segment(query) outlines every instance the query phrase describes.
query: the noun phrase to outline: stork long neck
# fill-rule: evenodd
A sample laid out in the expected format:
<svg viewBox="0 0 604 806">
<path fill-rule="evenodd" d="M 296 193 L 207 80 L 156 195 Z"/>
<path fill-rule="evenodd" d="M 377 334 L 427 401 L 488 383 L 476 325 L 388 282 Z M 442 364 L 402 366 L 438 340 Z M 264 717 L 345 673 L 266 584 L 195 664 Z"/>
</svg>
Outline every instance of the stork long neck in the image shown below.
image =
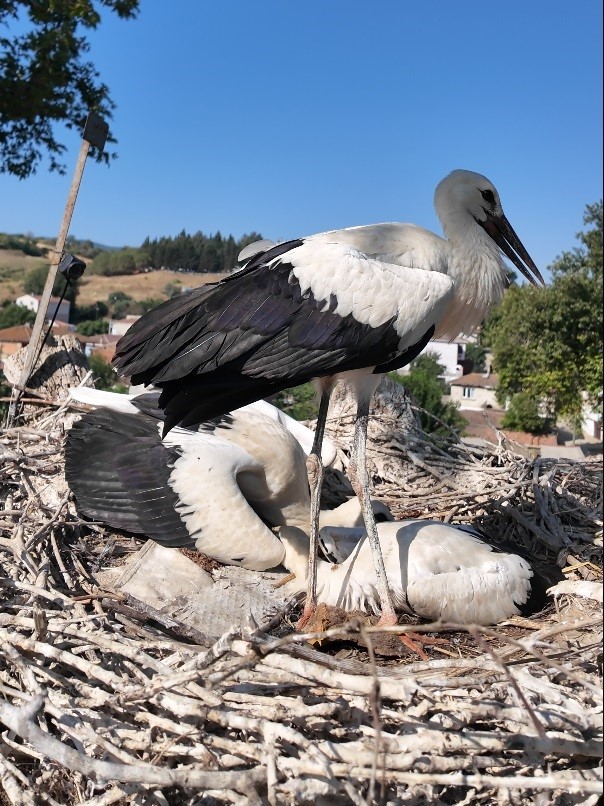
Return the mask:
<svg viewBox="0 0 604 806">
<path fill-rule="evenodd" d="M 309 547 L 310 521 L 309 505 L 303 504 L 296 509 L 289 509 L 286 525 L 281 527 L 278 533 L 285 549 L 285 556 L 283 563 L 287 569 L 296 575 L 300 579 L 305 580 L 307 575 Z M 358 500 L 355 496 L 332 510 L 321 510 L 319 518 L 319 524 L 320 528 L 327 525 L 334 527 L 357 527 L 363 525 L 363 520 Z M 332 571 L 337 567 L 318 560 L 318 572 L 319 578 L 328 566 Z"/>
<path fill-rule="evenodd" d="M 309 545 L 309 538 L 305 531 L 300 528 L 288 525 L 280 527 L 278 531 L 278 535 L 285 549 L 285 555 L 282 563 L 290 572 L 294 574 L 298 580 L 306 580 L 308 567 Z M 323 562 L 319 558 L 318 567 Z"/>
<path fill-rule="evenodd" d="M 455 283 L 454 298 L 445 316 L 437 328 L 436 336 L 442 338 L 454 338 L 461 334 L 470 335 L 482 322 L 494 305 L 501 301 L 505 287 L 507 271 L 498 247 L 482 228 L 467 214 L 442 222 L 444 231 L 451 249 L 448 273 Z"/>
</svg>

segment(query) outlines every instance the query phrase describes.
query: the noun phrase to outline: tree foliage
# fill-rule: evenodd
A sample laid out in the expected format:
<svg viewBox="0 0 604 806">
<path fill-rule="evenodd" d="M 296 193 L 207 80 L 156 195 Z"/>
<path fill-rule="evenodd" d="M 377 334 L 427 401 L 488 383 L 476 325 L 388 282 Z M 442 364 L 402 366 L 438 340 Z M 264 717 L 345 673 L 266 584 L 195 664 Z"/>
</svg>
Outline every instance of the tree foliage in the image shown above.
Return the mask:
<svg viewBox="0 0 604 806">
<path fill-rule="evenodd" d="M 25 294 L 42 295 L 48 274 L 49 266 L 43 265 L 29 271 L 24 280 L 23 286 Z M 65 278 L 61 273 L 57 273 L 53 284 L 52 295 L 58 297 L 64 292 L 66 282 Z M 73 304 L 76 300 L 78 293 L 78 281 L 74 280 L 70 282 L 65 294 L 65 298 Z"/>
<path fill-rule="evenodd" d="M 39 248 L 32 237 L 25 235 L 12 235 L 4 233 L 0 233 L 0 249 L 14 250 L 19 251 L 28 256 L 41 257 L 46 253 Z"/>
<path fill-rule="evenodd" d="M 140 250 L 129 247 L 124 249 L 114 250 L 105 250 L 98 253 L 94 259 L 90 266 L 90 273 L 108 276 L 134 274 L 147 266 L 147 260 Z"/>
<path fill-rule="evenodd" d="M 156 307 L 165 301 L 161 298 L 148 297 L 138 302 L 136 306 L 141 315 Z"/>
<path fill-rule="evenodd" d="M 137 307 L 137 303 L 133 300 L 129 301 L 122 300 L 114 303 L 111 307 L 111 318 L 117 320 L 123 319 L 129 315 L 133 315 L 139 312 Z"/>
<path fill-rule="evenodd" d="M 555 420 L 561 418 L 573 423 L 580 421 L 584 391 L 594 406 L 602 398 L 602 202 L 586 207 L 585 223 L 594 226 L 578 235 L 581 246 L 558 257 L 551 268 L 554 281 L 545 289 L 537 289 L 531 286 L 513 286 L 507 291 L 501 304 L 490 316 L 483 331 L 483 341 L 491 346 L 499 378 L 498 397 L 503 404 L 521 392 L 546 409 L 546 415 Z"/>
<path fill-rule="evenodd" d="M 102 82 L 93 62 L 85 58 L 91 46 L 83 32 L 96 29 L 101 21 L 101 10 L 113 11 L 121 18 L 133 18 L 137 12 L 140 0 L 0 0 L 0 23 L 9 35 L 0 37 L 0 173 L 7 172 L 23 179 L 34 173 L 44 155 L 48 157 L 50 171 L 64 172 L 66 166 L 60 161 L 66 148 L 57 137 L 57 126 L 81 129 L 88 113 L 93 110 L 106 119 L 111 117 L 114 106 L 109 94 L 109 88 Z M 96 155 L 99 160 L 109 161 L 112 156 L 105 153 Z M 11 27 L 18 32 L 11 36 Z"/>
<path fill-rule="evenodd" d="M 231 235 L 223 237 L 220 232 L 209 236 L 199 231 L 191 235 L 182 230 L 175 238 L 167 236 L 152 240 L 147 237 L 140 248 L 128 247 L 117 250 L 105 250 L 97 254 L 90 268 L 93 274 L 110 275 L 134 274 L 146 268 L 157 269 L 164 268 L 194 272 L 211 273 L 219 273 L 231 271 L 236 265 L 239 252 L 250 243 L 263 239 L 258 233 L 250 233 L 237 240 Z"/>
<path fill-rule="evenodd" d="M 486 368 L 486 357 L 487 351 L 485 347 L 480 344 L 470 342 L 465 345 L 465 356 L 472 364 L 472 372 L 484 372 Z"/>
<path fill-rule="evenodd" d="M 86 336 L 91 336 L 99 334 L 106 334 L 109 330 L 109 324 L 108 320 L 100 318 L 95 320 L 84 320 L 77 325 L 76 332 L 79 334 Z"/>
<path fill-rule="evenodd" d="M 550 269 L 555 279 L 573 274 L 580 274 L 588 277 L 600 283 L 601 289 L 603 265 L 603 202 L 601 200 L 586 207 L 583 218 L 584 225 L 593 225 L 589 228 L 580 232 L 576 236 L 581 245 L 564 253 L 556 258 Z"/>
<path fill-rule="evenodd" d="M 90 260 L 94 259 L 102 250 L 99 246 L 95 245 L 93 241 L 89 239 L 79 239 L 74 236 L 70 235 L 66 237 L 65 248 L 66 251 Z"/>
<path fill-rule="evenodd" d="M 552 428 L 552 421 L 541 416 L 539 403 L 528 392 L 517 392 L 511 399 L 509 406 L 504 415 L 501 422 L 501 427 L 515 431 L 525 431 L 534 434 L 543 434 L 551 432 Z"/>
<path fill-rule="evenodd" d="M 115 305 L 116 303 L 127 302 L 133 302 L 133 299 L 134 298 L 122 291 L 111 292 L 108 296 L 107 301 L 110 305 Z"/>
<path fill-rule="evenodd" d="M 164 300 L 160 298 L 149 297 L 137 302 L 133 297 L 121 291 L 110 293 L 107 300 L 110 307 L 111 318 L 116 319 L 121 319 L 130 314 L 137 315 L 141 315 L 161 304 Z"/>
<path fill-rule="evenodd" d="M 120 383 L 116 372 L 106 360 L 102 356 L 97 353 L 93 353 L 89 359 L 89 366 L 93 373 L 93 379 L 97 388 L 110 391 L 123 392 L 127 391 L 127 387 Z"/>
<path fill-rule="evenodd" d="M 318 415 L 318 403 L 317 398 L 313 384 L 309 382 L 296 387 L 286 389 L 278 393 L 273 401 L 274 405 L 292 417 L 298 420 L 308 420 L 315 419 Z"/>
<path fill-rule="evenodd" d="M 446 393 L 446 385 L 440 376 L 445 372 L 445 366 L 439 363 L 439 356 L 435 353 L 427 352 L 411 362 L 409 374 L 405 375 L 390 373 L 391 377 L 403 386 L 413 397 L 417 405 L 422 410 L 418 412 L 421 427 L 426 434 L 447 435 L 450 428 L 461 432 L 465 427 L 467 423 L 459 413 L 456 404 L 443 402 L 442 398 Z"/>
<path fill-rule="evenodd" d="M 105 302 L 98 300 L 94 304 L 85 306 L 76 305 L 71 308 L 70 317 L 70 321 L 75 324 L 90 320 L 94 320 L 101 319 L 109 314 L 109 308 Z"/>
<path fill-rule="evenodd" d="M 35 313 L 26 307 L 12 303 L 8 303 L 0 308 L 0 329 L 21 325 L 34 321 L 36 317 Z"/>
<path fill-rule="evenodd" d="M 169 282 L 165 285 L 163 289 L 163 293 L 170 299 L 180 296 L 182 292 L 182 287 L 179 281 Z"/>
</svg>

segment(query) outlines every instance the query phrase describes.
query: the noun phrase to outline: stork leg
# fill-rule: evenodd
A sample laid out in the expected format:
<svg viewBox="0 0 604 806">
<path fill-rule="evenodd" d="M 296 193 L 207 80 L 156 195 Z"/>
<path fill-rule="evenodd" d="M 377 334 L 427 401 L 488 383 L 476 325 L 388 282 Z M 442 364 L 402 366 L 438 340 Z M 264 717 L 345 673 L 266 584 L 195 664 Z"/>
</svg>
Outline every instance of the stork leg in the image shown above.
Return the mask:
<svg viewBox="0 0 604 806">
<path fill-rule="evenodd" d="M 388 586 L 386 572 L 370 497 L 369 486 L 369 478 L 366 462 L 366 446 L 369 411 L 369 399 L 367 395 L 360 394 L 358 400 L 356 425 L 351 458 L 348 468 L 348 475 L 352 486 L 359 500 L 371 550 L 377 579 L 377 589 L 382 608 L 382 614 L 377 626 L 394 626 L 398 621 Z"/>
<path fill-rule="evenodd" d="M 320 503 L 322 485 L 324 472 L 321 451 L 329 404 L 331 389 L 322 391 L 312 449 L 307 459 L 307 469 L 309 481 L 311 501 L 310 514 L 310 540 L 308 566 L 307 596 L 303 612 L 297 627 L 302 627 L 309 621 L 316 611 L 316 582 Z"/>
</svg>

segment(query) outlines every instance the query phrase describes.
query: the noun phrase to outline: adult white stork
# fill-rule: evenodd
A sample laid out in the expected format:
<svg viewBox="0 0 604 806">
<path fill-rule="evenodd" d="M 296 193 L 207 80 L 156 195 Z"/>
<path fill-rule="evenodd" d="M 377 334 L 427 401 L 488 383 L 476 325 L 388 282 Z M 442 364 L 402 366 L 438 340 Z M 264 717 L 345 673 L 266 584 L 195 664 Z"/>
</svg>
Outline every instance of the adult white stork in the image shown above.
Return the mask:
<svg viewBox="0 0 604 806">
<path fill-rule="evenodd" d="M 201 288 L 167 302 L 143 316 L 118 343 L 114 366 L 136 384 L 154 384 L 162 389 L 160 404 L 166 411 L 166 432 L 175 425 L 195 423 L 317 377 L 321 398 L 313 451 L 309 460 L 312 499 L 309 589 L 303 619 L 313 613 L 316 597 L 314 564 L 316 555 L 321 474 L 320 449 L 331 390 L 340 377 L 351 378 L 359 401 L 350 467 L 352 484 L 361 504 L 376 569 L 377 585 L 382 605 L 382 624 L 397 623 L 371 508 L 365 454 L 369 402 L 381 373 L 402 367 L 416 357 L 434 334 L 452 339 L 461 333 L 471 333 L 503 294 L 507 276 L 502 251 L 535 286 L 541 275 L 504 215 L 496 188 L 483 175 L 458 169 L 442 180 L 435 191 L 435 207 L 447 239 L 412 224 L 387 223 L 333 231 L 283 243 L 254 254 L 241 270 L 216 285 Z"/>
<path fill-rule="evenodd" d="M 82 416 L 68 432 L 65 448 L 65 474 L 81 514 L 111 526 L 148 537 L 165 546 L 194 548 L 223 563 L 260 571 L 281 564 L 286 551 L 271 527 L 289 525 L 310 532 L 310 501 L 303 443 L 309 441 L 303 425 L 275 416 L 269 404 L 250 406 L 195 427 L 174 428 L 162 440 L 155 395 L 127 396 L 93 390 L 74 389 L 71 398 L 98 407 Z M 321 514 L 321 524 L 352 526 L 362 523 L 359 507 L 347 506 Z M 384 517 L 392 517 L 382 503 L 373 501 L 374 510 Z M 291 432 L 286 425 L 296 426 Z"/>
</svg>

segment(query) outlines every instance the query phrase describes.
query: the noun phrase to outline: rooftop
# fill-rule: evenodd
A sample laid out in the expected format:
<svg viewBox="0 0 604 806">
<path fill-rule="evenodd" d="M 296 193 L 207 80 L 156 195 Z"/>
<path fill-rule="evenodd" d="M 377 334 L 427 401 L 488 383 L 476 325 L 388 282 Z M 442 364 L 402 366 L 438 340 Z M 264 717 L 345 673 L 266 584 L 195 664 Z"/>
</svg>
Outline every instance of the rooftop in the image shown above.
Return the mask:
<svg viewBox="0 0 604 806">
<path fill-rule="evenodd" d="M 499 381 L 499 376 L 495 373 L 488 374 L 473 372 L 459 377 L 451 381 L 451 386 L 476 387 L 488 389 L 496 389 Z"/>
<path fill-rule="evenodd" d="M 28 344 L 31 337 L 32 327 L 30 324 L 24 324 L 0 329 L 0 342 L 19 342 L 23 344 Z M 60 335 L 64 335 L 70 331 L 69 325 L 61 322 L 55 322 L 52 328 L 52 333 Z"/>
<path fill-rule="evenodd" d="M 521 432 L 501 429 L 501 422 L 505 414 L 504 411 L 493 409 L 463 409 L 459 412 L 468 423 L 464 436 L 477 439 L 482 439 L 494 445 L 499 443 L 498 432 L 503 433 L 507 439 L 519 445 L 536 447 L 557 445 L 557 434 L 537 435 L 526 432 Z"/>
</svg>

